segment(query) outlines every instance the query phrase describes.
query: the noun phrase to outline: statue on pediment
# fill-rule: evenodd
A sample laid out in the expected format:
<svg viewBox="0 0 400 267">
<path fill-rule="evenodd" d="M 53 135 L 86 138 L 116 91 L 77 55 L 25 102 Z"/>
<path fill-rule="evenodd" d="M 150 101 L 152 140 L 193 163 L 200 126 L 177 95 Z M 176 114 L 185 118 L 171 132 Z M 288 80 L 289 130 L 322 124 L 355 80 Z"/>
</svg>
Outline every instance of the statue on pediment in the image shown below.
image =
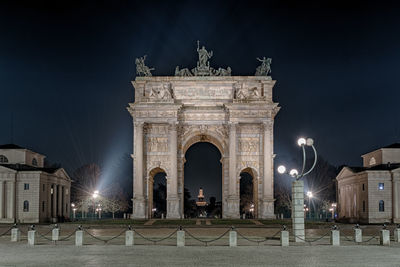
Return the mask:
<svg viewBox="0 0 400 267">
<path fill-rule="evenodd" d="M 201 50 L 199 47 L 199 41 L 197 41 L 197 49 L 199 60 L 197 64 L 198 68 L 203 68 L 207 66 L 208 68 L 209 66 L 209 60 L 213 55 L 213 51 L 208 52 L 205 48 L 205 46 L 202 46 Z"/>
<path fill-rule="evenodd" d="M 269 73 L 271 73 L 271 67 L 272 59 L 270 58 L 263 57 L 263 59 L 255 58 L 262 63 L 261 64 L 261 65 L 256 68 L 256 71 L 255 76 L 268 76 Z"/>
<path fill-rule="evenodd" d="M 149 68 L 149 67 L 145 65 L 145 62 L 147 55 L 142 56 L 144 57 L 136 58 L 135 62 L 136 64 L 136 74 L 139 76 L 143 76 L 147 77 L 152 76 L 151 70 L 152 71 L 156 69 L 154 68 Z"/>
</svg>

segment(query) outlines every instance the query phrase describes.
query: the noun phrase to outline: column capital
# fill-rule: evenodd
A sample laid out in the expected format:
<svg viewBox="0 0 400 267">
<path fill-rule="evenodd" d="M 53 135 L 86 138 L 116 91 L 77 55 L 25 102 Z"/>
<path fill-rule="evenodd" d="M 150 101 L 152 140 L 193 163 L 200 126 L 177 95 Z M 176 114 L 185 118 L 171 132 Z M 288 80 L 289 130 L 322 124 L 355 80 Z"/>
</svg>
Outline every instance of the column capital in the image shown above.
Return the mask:
<svg viewBox="0 0 400 267">
<path fill-rule="evenodd" d="M 144 123 L 143 121 L 134 121 L 134 126 L 137 127 L 143 127 Z"/>
<path fill-rule="evenodd" d="M 229 131 L 234 131 L 236 128 L 238 124 L 238 122 L 235 122 L 229 121 L 227 124 Z"/>
<path fill-rule="evenodd" d="M 272 127 L 274 122 L 273 121 L 272 119 L 269 119 L 262 121 L 262 125 L 264 128 L 264 130 L 268 130 Z"/>
<path fill-rule="evenodd" d="M 177 131 L 177 127 L 178 129 L 179 122 L 175 121 L 170 121 L 172 122 L 168 122 L 168 129 L 171 131 Z"/>
</svg>

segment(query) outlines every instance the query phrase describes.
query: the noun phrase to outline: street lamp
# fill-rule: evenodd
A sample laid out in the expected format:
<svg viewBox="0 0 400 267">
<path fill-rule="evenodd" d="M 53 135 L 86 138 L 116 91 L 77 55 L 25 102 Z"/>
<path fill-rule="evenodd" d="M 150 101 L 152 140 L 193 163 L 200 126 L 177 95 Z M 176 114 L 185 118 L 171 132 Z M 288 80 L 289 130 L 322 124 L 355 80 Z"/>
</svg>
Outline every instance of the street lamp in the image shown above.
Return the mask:
<svg viewBox="0 0 400 267">
<path fill-rule="evenodd" d="M 317 160 L 317 152 L 314 146 L 314 142 L 312 138 L 304 138 L 302 137 L 298 139 L 297 144 L 301 147 L 303 156 L 303 161 L 302 168 L 300 174 L 297 169 L 292 169 L 287 173 L 287 168 L 283 165 L 280 165 L 277 169 L 278 173 L 283 174 L 287 174 L 295 179 L 292 183 L 292 220 L 293 230 L 295 237 L 295 242 L 304 242 L 305 237 L 304 222 L 304 182 L 300 179 L 302 178 L 310 173 L 314 168 L 316 164 Z M 314 153 L 314 161 L 310 169 L 306 171 L 306 154 L 305 147 L 311 147 Z M 312 197 L 312 192 L 306 192 L 309 199 Z M 306 212 L 308 209 L 306 207 Z"/>
<path fill-rule="evenodd" d="M 76 212 L 77 208 L 76 210 L 75 205 L 74 203 L 71 203 L 71 205 L 73 212 L 73 220 L 75 220 L 76 216 Z"/>
<path fill-rule="evenodd" d="M 313 197 L 313 193 L 310 191 L 308 191 L 307 194 L 308 199 L 308 203 L 310 210 L 308 214 L 309 216 L 310 219 L 311 217 L 311 208 L 312 210 L 311 203 L 311 198 Z"/>
</svg>

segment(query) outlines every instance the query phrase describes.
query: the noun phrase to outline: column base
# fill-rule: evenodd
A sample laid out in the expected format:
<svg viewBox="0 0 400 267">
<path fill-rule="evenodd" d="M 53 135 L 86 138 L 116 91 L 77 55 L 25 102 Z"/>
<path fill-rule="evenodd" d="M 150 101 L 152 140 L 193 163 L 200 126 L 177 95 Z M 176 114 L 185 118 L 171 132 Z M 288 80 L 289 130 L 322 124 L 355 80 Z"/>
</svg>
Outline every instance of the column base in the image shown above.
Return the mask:
<svg viewBox="0 0 400 267">
<path fill-rule="evenodd" d="M 261 207 L 260 218 L 265 219 L 276 219 L 276 217 L 274 213 L 274 199 L 263 199 L 261 205 Z"/>
<path fill-rule="evenodd" d="M 167 213 L 166 218 L 169 219 L 181 219 L 181 216 L 179 210 L 180 202 L 178 198 L 173 198 L 171 199 L 167 199 Z"/>
<path fill-rule="evenodd" d="M 233 197 L 235 198 L 228 198 L 227 201 L 227 206 L 226 210 L 223 210 L 223 218 L 232 219 L 240 219 L 240 214 L 239 210 L 240 202 L 240 198 L 239 198 Z"/>
<path fill-rule="evenodd" d="M 133 198 L 133 209 L 132 218 L 135 219 L 145 219 L 146 217 L 146 212 L 145 207 L 146 207 L 144 198 L 139 198 Z"/>
</svg>

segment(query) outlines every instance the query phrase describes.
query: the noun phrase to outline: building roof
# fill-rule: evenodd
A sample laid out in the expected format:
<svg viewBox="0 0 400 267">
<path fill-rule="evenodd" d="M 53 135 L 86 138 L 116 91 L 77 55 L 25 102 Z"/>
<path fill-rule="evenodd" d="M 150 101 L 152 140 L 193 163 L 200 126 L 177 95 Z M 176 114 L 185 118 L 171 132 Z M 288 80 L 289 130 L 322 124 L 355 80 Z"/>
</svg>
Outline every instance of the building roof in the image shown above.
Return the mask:
<svg viewBox="0 0 400 267">
<path fill-rule="evenodd" d="M 3 144 L 5 145 L 0 145 L 0 149 L 26 149 L 24 148 L 14 144 Z"/>
<path fill-rule="evenodd" d="M 0 166 L 1 166 L 18 171 L 40 171 L 52 174 L 56 172 L 56 171 L 61 168 L 43 168 L 31 166 L 24 164 L 0 164 Z"/>
<path fill-rule="evenodd" d="M 382 164 L 371 167 L 357 167 L 345 166 L 351 169 L 352 171 L 356 173 L 364 171 L 385 171 L 385 170 L 389 171 L 395 169 L 400 168 L 400 163 L 394 163 L 390 164 Z"/>
<path fill-rule="evenodd" d="M 383 147 L 384 148 L 400 148 L 400 143 L 393 143 L 393 144 Z"/>
</svg>

